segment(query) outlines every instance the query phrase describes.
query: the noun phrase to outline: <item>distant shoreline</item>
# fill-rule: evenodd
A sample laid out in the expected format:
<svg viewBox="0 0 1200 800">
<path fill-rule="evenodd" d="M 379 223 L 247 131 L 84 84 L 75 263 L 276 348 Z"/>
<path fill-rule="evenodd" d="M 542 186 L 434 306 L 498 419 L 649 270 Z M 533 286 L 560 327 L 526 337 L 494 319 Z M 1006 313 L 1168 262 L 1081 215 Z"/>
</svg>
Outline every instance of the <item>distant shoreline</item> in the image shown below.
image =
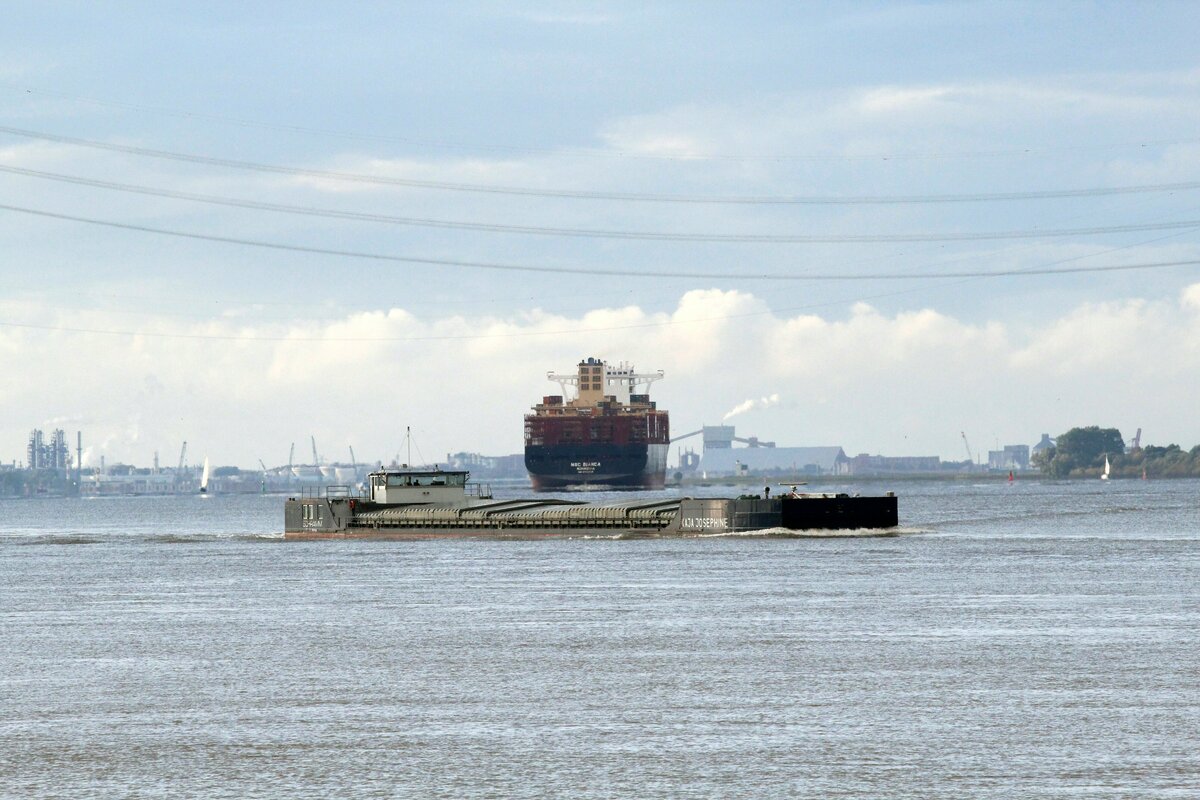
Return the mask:
<svg viewBox="0 0 1200 800">
<path fill-rule="evenodd" d="M 898 473 L 869 475 L 739 476 L 707 478 L 685 478 L 679 481 L 668 480 L 666 488 L 685 488 L 699 486 L 784 486 L 808 484 L 852 483 L 887 481 L 911 482 L 924 481 L 957 482 L 1008 482 L 1008 472 L 946 473 Z M 1079 481 L 1098 481 L 1098 475 L 1077 475 L 1062 477 L 1055 477 L 1038 472 L 1015 472 L 1013 482 L 1029 481 L 1046 482 Z M 1150 476 L 1149 480 L 1176 480 L 1198 477 L 1191 475 Z M 1117 481 L 1142 480 L 1140 475 L 1119 476 L 1114 474 L 1110 480 Z"/>
</svg>

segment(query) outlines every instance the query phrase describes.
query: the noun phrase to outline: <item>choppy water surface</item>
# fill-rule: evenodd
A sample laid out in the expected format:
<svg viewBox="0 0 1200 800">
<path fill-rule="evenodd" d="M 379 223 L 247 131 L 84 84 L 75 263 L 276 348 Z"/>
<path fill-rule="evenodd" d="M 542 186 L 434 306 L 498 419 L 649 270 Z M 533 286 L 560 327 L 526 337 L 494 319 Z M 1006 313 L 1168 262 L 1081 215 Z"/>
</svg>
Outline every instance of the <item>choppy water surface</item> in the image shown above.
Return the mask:
<svg viewBox="0 0 1200 800">
<path fill-rule="evenodd" d="M 883 539 L 710 538 L 685 540 L 518 542 L 281 542 L 282 500 L 277 497 L 0 500 L 0 791 L 7 796 L 272 797 L 382 796 L 487 797 L 781 796 L 816 797 L 1196 797 L 1200 787 L 1200 482 L 1095 482 L 1054 485 L 938 483 L 851 487 L 854 492 L 898 488 L 905 534 Z"/>
</svg>

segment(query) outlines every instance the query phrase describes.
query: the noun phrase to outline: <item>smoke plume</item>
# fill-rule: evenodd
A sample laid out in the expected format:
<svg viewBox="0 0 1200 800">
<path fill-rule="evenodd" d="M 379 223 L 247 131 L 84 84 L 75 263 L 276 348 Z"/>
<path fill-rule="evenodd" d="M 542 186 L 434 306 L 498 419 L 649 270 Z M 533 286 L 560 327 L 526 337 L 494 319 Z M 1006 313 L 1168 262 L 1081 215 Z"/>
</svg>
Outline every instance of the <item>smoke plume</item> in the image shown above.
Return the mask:
<svg viewBox="0 0 1200 800">
<path fill-rule="evenodd" d="M 780 396 L 777 392 L 772 394 L 758 399 L 748 399 L 733 408 L 723 416 L 722 421 L 726 421 L 745 412 L 755 409 L 765 409 L 777 404 L 780 400 Z"/>
</svg>

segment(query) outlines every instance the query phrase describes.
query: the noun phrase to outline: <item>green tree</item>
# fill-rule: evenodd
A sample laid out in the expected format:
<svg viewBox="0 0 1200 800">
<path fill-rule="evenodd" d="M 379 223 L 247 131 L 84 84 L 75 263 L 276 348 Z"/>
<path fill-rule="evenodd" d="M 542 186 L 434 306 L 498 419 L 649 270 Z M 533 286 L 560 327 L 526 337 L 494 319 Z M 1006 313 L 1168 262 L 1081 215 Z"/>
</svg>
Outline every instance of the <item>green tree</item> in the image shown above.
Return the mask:
<svg viewBox="0 0 1200 800">
<path fill-rule="evenodd" d="M 1064 476 L 1055 470 L 1062 468 L 1055 462 L 1056 448 L 1052 446 L 1036 452 L 1031 456 L 1031 465 L 1039 469 L 1044 473 L 1056 478 Z"/>
<path fill-rule="evenodd" d="M 1064 477 L 1078 470 L 1097 469 L 1101 468 L 1106 454 L 1113 462 L 1124 454 L 1124 441 L 1118 429 L 1090 426 L 1073 428 L 1057 437 L 1053 454 L 1044 470 L 1056 477 Z"/>
</svg>

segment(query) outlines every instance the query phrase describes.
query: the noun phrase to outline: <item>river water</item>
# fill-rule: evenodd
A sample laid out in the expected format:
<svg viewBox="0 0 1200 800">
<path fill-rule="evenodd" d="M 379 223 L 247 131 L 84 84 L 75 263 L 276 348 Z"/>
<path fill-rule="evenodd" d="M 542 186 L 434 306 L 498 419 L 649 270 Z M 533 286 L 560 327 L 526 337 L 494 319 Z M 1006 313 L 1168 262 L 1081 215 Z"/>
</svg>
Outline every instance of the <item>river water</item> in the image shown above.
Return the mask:
<svg viewBox="0 0 1200 800">
<path fill-rule="evenodd" d="M 281 497 L 0 499 L 0 794 L 5 797 L 953 797 L 1200 797 L 1200 481 L 1032 482 L 1011 485 L 940 482 L 850 487 L 864 493 L 898 489 L 903 533 L 889 538 L 714 537 L 683 540 L 591 540 L 524 542 L 283 542 Z"/>
</svg>

